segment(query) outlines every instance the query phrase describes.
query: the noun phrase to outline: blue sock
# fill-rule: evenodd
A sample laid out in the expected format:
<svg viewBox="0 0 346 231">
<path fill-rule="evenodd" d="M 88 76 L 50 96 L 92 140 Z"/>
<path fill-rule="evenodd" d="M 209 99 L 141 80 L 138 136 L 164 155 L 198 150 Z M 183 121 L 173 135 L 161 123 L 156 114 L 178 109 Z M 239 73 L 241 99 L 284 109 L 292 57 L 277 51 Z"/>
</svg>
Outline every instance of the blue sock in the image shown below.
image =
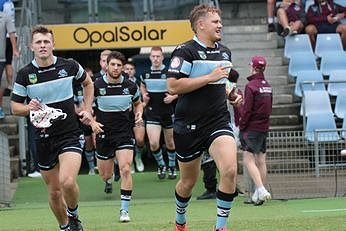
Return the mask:
<svg viewBox="0 0 346 231">
<path fill-rule="evenodd" d="M 186 222 L 186 209 L 188 205 L 189 201 L 191 197 L 185 198 L 182 197 L 177 194 L 177 192 L 175 192 L 176 210 L 176 223 L 182 225 L 184 225 Z"/>
<path fill-rule="evenodd" d="M 73 209 L 72 209 L 68 207 L 67 208 L 67 215 L 70 217 L 78 217 L 78 205 Z"/>
<path fill-rule="evenodd" d="M 143 150 L 143 147 L 138 147 L 140 146 L 135 145 L 135 155 L 138 159 L 138 157 L 141 158 Z"/>
<path fill-rule="evenodd" d="M 89 167 L 90 170 L 93 170 L 95 166 L 94 161 L 94 150 L 89 150 L 91 151 L 85 150 L 85 156 L 87 160 Z"/>
<path fill-rule="evenodd" d="M 176 157 L 176 153 L 175 150 L 168 150 L 167 148 L 168 160 L 169 160 L 168 165 L 170 167 L 175 167 L 176 163 L 175 161 Z"/>
<path fill-rule="evenodd" d="M 159 167 L 160 166 L 165 166 L 165 162 L 164 162 L 161 148 L 157 149 L 159 150 L 153 151 L 152 150 L 152 155 L 153 155 Z"/>
<path fill-rule="evenodd" d="M 120 191 L 121 197 L 121 209 L 119 210 L 123 210 L 128 211 L 129 207 L 129 205 L 131 198 L 132 190 L 125 190 L 121 189 Z"/>
<path fill-rule="evenodd" d="M 232 194 L 222 192 L 219 190 L 217 190 L 217 218 L 215 228 L 215 230 L 219 230 L 217 229 L 221 228 L 227 227 L 227 221 L 230 214 L 230 212 L 232 205 L 234 197 L 238 196 L 237 195 L 237 192 L 236 192 Z"/>
</svg>

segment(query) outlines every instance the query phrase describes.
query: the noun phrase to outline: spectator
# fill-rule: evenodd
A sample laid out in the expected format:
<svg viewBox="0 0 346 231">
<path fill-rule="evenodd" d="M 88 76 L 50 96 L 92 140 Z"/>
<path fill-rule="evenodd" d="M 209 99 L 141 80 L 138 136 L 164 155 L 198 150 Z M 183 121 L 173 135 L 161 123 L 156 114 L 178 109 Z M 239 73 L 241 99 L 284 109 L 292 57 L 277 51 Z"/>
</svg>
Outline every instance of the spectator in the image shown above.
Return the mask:
<svg viewBox="0 0 346 231">
<path fill-rule="evenodd" d="M 109 50 L 104 50 L 100 53 L 100 57 L 99 64 L 101 68 L 100 71 L 94 74 L 94 81 L 100 77 L 101 77 L 106 74 L 107 68 L 106 70 L 107 66 L 107 59 L 108 55 L 112 52 Z"/>
<path fill-rule="evenodd" d="M 266 164 L 265 160 L 266 154 L 266 139 L 269 128 L 269 119 L 272 109 L 272 89 L 269 83 L 265 80 L 264 73 L 266 66 L 266 61 L 264 57 L 260 56 L 254 56 L 251 60 L 251 73 L 252 75 L 247 78 L 249 81 L 245 87 L 244 103 L 240 120 L 240 140 L 244 154 L 244 163 L 247 167 L 248 171 L 256 186 L 256 189 L 252 196 L 252 201 L 256 204 L 260 204 L 267 200 L 271 199 L 270 193 L 265 189 L 264 184 L 266 180 Z"/>
<path fill-rule="evenodd" d="M 20 56 L 19 55 L 19 51 L 17 50 L 15 32 L 15 26 L 13 21 L 10 16 L 1 11 L 0 14 L 0 84 L 2 83 L 1 82 L 2 74 L 6 64 L 6 33 L 10 34 L 9 35 L 12 46 L 13 55 L 16 57 Z M 3 92 L 0 85 L 0 119 L 5 117 L 5 114 L 2 108 L 2 104 Z M 1 5 L 1 8 L 3 8 L 3 5 Z"/>
<path fill-rule="evenodd" d="M 319 33 L 340 33 L 342 42 L 345 49 L 346 47 L 346 24 L 341 24 L 340 20 L 344 18 L 346 11 L 344 7 L 341 7 L 334 4 L 333 0 L 315 0 L 314 4 L 309 6 L 306 16 L 306 20 L 307 24 L 305 31 L 309 36 L 311 43 L 314 49 L 316 42 L 316 35 Z"/>
<path fill-rule="evenodd" d="M 302 32 L 304 28 L 305 18 L 305 12 L 302 6 L 294 0 L 283 0 L 277 10 L 277 16 L 279 25 L 278 32 L 281 36 L 285 37 L 289 35 L 292 35 L 297 34 Z"/>
<path fill-rule="evenodd" d="M 13 71 L 12 60 L 13 54 L 12 43 L 8 32 L 6 35 L 6 60 L 5 71 L 7 83 L 7 87 L 4 90 L 4 96 L 8 96 L 11 94 L 13 82 Z M 9 15 L 14 24 L 15 24 L 15 10 L 13 2 L 10 0 L 6 0 L 3 4 L 3 12 L 8 15 Z"/>
<path fill-rule="evenodd" d="M 274 14 L 275 5 L 276 1 L 274 0 L 267 0 L 267 16 L 268 28 L 268 32 L 275 32 L 276 28 L 275 29 Z"/>
</svg>

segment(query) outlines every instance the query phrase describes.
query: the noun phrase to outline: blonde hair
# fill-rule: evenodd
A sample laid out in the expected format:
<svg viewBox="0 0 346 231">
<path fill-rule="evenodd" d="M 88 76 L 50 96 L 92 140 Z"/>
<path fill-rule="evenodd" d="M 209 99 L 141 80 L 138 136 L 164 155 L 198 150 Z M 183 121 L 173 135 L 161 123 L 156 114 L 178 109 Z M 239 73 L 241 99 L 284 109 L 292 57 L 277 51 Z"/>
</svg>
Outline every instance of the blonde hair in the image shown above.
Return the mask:
<svg viewBox="0 0 346 231">
<path fill-rule="evenodd" d="M 196 24 L 198 20 L 202 17 L 204 17 L 208 14 L 206 13 L 216 13 L 220 15 L 221 15 L 221 10 L 213 6 L 205 4 L 200 4 L 202 5 L 195 6 L 193 10 L 190 13 L 190 22 L 192 30 L 196 33 L 197 31 Z"/>
</svg>

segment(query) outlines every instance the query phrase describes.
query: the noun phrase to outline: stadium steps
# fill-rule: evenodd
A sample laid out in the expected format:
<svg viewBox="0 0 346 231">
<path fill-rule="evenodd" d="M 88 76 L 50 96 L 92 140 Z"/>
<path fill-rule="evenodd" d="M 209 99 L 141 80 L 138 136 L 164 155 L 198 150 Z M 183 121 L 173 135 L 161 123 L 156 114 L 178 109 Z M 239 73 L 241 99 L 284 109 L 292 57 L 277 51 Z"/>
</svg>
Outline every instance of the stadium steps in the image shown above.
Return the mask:
<svg viewBox="0 0 346 231">
<path fill-rule="evenodd" d="M 271 118 L 271 124 L 270 129 L 275 131 L 278 130 L 301 130 L 301 122 L 299 116 L 299 106 L 297 105 L 297 101 L 293 94 L 294 86 L 294 81 L 288 75 L 288 65 L 283 55 L 282 40 L 276 33 L 267 33 L 267 26 L 264 21 L 260 24 L 237 25 L 234 23 L 230 22 L 230 25 L 224 25 L 223 31 L 224 37 L 222 42 L 227 46 L 231 48 L 232 54 L 232 61 L 235 69 L 239 72 L 240 76 L 238 83 L 239 88 L 243 91 L 247 81 L 246 77 L 250 75 L 249 63 L 252 56 L 257 55 L 265 56 L 268 64 L 265 73 L 266 79 L 269 81 L 273 88 L 273 110 Z M 248 15 L 249 18 L 253 18 L 251 14 L 243 13 L 244 15 Z M 223 12 L 228 11 L 228 9 L 223 9 Z"/>
</svg>

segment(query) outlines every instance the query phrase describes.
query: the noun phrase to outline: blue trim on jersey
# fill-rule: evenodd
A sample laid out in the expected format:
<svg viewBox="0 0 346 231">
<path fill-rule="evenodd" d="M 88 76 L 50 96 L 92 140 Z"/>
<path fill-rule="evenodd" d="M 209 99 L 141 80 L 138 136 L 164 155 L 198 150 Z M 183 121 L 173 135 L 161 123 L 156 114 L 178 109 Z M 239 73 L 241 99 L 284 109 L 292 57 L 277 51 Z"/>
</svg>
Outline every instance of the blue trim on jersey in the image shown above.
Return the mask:
<svg viewBox="0 0 346 231">
<path fill-rule="evenodd" d="M 193 40 L 195 41 L 200 45 L 205 48 L 207 48 L 207 46 L 201 41 L 200 41 L 196 35 L 194 35 Z M 215 46 L 218 47 L 218 43 L 216 42 L 215 41 Z"/>
<path fill-rule="evenodd" d="M 22 97 L 26 97 L 27 96 L 27 92 L 26 88 L 22 85 L 19 84 L 15 82 L 13 88 L 13 94 L 18 95 Z"/>
<path fill-rule="evenodd" d="M 102 77 L 105 83 L 106 82 L 108 84 L 113 84 L 111 83 L 107 80 L 107 75 L 105 75 L 107 74 L 103 75 L 103 77 Z M 121 78 L 119 83 L 122 84 L 124 81 L 124 76 L 122 75 L 119 77 Z"/>
<path fill-rule="evenodd" d="M 191 70 L 192 68 L 192 64 L 184 60 L 180 70 L 180 72 L 186 75 L 190 75 Z"/>
<path fill-rule="evenodd" d="M 78 63 L 79 69 L 75 77 L 76 80 L 79 80 L 83 75 L 84 71 L 83 67 L 79 64 Z"/>
<path fill-rule="evenodd" d="M 208 74 L 212 72 L 216 67 L 220 65 L 223 66 L 229 66 L 233 64 L 230 61 L 226 60 L 213 61 L 211 60 L 194 60 L 193 63 L 190 75 L 189 77 L 192 78 L 200 77 Z M 225 84 L 227 80 L 227 78 L 223 78 L 216 82 L 210 83 L 208 84 Z M 230 68 L 227 68 L 228 72 L 230 71 Z"/>
<path fill-rule="evenodd" d="M 167 92 L 167 83 L 166 79 L 146 79 L 144 80 L 146 88 L 148 92 L 156 93 L 160 93 Z"/>
<path fill-rule="evenodd" d="M 131 105 L 133 95 L 109 95 L 107 96 L 98 96 L 97 99 L 98 107 L 100 111 L 107 112 L 116 112 L 125 111 L 129 109 Z"/>
<path fill-rule="evenodd" d="M 72 82 L 73 76 L 62 78 L 56 80 L 52 80 L 47 82 L 39 83 L 27 86 L 27 93 L 28 97 L 32 99 L 36 98 L 40 99 L 42 103 L 49 104 L 54 103 L 61 102 L 73 97 L 74 95 L 73 96 Z M 51 93 L 54 92 L 54 94 Z"/>
</svg>

